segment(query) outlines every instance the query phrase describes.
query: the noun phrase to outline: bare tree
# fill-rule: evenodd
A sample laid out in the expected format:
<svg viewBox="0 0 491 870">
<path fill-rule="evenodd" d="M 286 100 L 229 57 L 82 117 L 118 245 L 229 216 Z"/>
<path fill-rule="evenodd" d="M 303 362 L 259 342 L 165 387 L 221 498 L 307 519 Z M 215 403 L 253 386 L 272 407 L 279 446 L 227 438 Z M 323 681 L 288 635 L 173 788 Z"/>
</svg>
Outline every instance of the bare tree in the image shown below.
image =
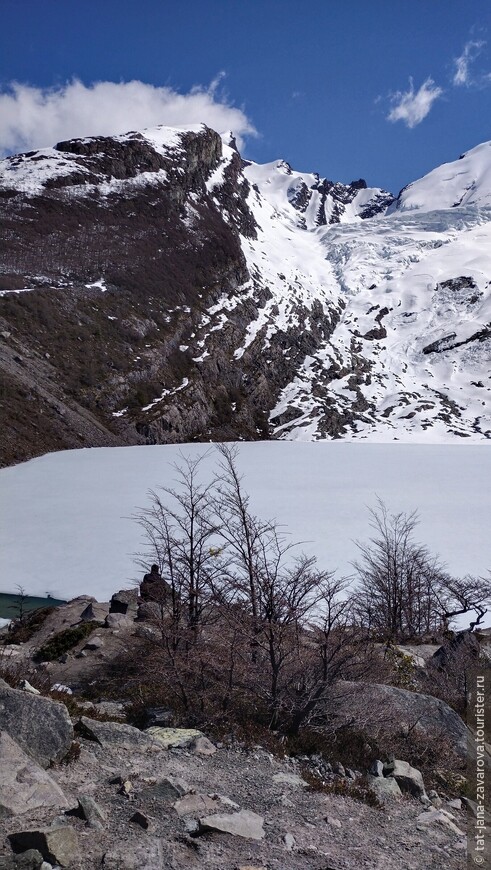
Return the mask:
<svg viewBox="0 0 491 870">
<path fill-rule="evenodd" d="M 213 511 L 211 505 L 211 484 L 204 486 L 199 479 L 200 466 L 206 455 L 194 459 L 183 457 L 181 465 L 175 465 L 176 479 L 176 488 L 162 487 L 157 491 L 150 491 L 150 506 L 139 511 L 135 518 L 143 529 L 146 549 L 138 557 L 139 564 L 148 565 L 149 560 L 156 563 L 170 590 L 170 613 L 175 624 L 181 624 L 183 618 L 189 628 L 196 627 L 201 619 L 204 608 L 211 595 L 221 568 L 219 553 L 212 545 L 216 540 L 217 528 L 213 521 Z"/>
<path fill-rule="evenodd" d="M 320 594 L 303 638 L 302 675 L 293 700 L 288 726 L 290 733 L 296 734 L 302 725 L 322 725 L 323 731 L 327 728 L 339 698 L 353 693 L 353 689 L 347 684 L 372 676 L 380 670 L 379 658 L 375 654 L 368 630 L 357 623 L 350 578 L 336 578 L 330 573 L 325 573 L 320 579 L 319 590 Z"/>
<path fill-rule="evenodd" d="M 302 554 L 295 556 L 297 545 L 289 542 L 275 521 L 264 521 L 251 514 L 249 496 L 244 492 L 237 468 L 237 448 L 220 444 L 221 463 L 216 480 L 217 494 L 214 506 L 220 527 L 227 575 L 227 613 L 234 624 L 240 622 L 244 643 L 239 653 L 242 674 L 250 694 L 255 695 L 268 712 L 270 727 L 276 727 L 281 723 L 294 732 L 324 706 L 329 687 L 339 678 L 355 678 L 355 661 L 363 632 L 359 629 L 353 630 L 352 605 L 347 592 L 348 582 L 335 580 L 331 572 L 319 570 L 315 558 Z"/>
<path fill-rule="evenodd" d="M 388 642 L 399 641 L 441 629 L 441 614 L 436 605 L 435 590 L 444 574 L 443 567 L 437 558 L 433 557 L 425 546 L 415 542 L 413 534 L 418 522 L 417 514 L 390 514 L 384 503 L 379 500 L 377 509 L 371 510 L 371 526 L 376 534 L 365 544 L 357 543 L 361 558 L 353 563 L 359 583 L 359 598 L 358 613 L 362 621 L 372 632 Z"/>
<path fill-rule="evenodd" d="M 435 599 L 435 607 L 441 615 L 445 627 L 448 628 L 451 620 L 458 616 L 466 616 L 472 614 L 474 618 L 470 620 L 469 627 L 471 631 L 480 625 L 486 614 L 491 603 L 491 580 L 481 577 L 475 577 L 468 575 L 462 578 L 456 578 L 446 574 L 442 574 L 432 591 Z"/>
<path fill-rule="evenodd" d="M 371 511 L 371 525 L 375 533 L 368 543 L 357 545 L 362 557 L 354 565 L 359 583 L 358 616 L 371 632 L 388 642 L 398 642 L 444 631 L 456 616 L 471 615 L 470 630 L 480 624 L 491 602 L 491 581 L 470 576 L 456 578 L 451 576 L 437 557 L 431 555 L 427 547 L 414 541 L 414 531 L 418 523 L 417 514 L 389 514 L 386 505 L 379 500 L 377 509 Z"/>
</svg>

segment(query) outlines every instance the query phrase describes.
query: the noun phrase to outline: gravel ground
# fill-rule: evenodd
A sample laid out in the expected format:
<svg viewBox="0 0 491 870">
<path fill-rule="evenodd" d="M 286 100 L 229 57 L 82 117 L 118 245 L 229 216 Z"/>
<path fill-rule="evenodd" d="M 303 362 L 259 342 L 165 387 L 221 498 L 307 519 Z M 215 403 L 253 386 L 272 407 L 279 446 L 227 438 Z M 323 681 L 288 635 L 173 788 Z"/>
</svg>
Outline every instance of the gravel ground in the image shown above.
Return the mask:
<svg viewBox="0 0 491 870">
<path fill-rule="evenodd" d="M 104 810 L 106 819 L 101 830 L 89 827 L 82 819 L 71 817 L 67 820 L 78 832 L 81 856 L 72 866 L 78 870 L 94 870 L 99 867 L 114 870 L 238 870 L 244 868 L 271 870 L 424 870 L 456 870 L 465 866 L 464 839 L 438 823 L 423 827 L 416 821 L 423 811 L 422 805 L 410 797 L 378 810 L 344 796 L 326 795 L 301 786 L 273 781 L 275 773 L 301 773 L 296 761 L 275 759 L 263 749 L 247 750 L 221 747 L 213 756 L 204 757 L 183 749 L 164 750 L 159 748 L 143 750 L 101 745 L 81 738 L 81 756 L 69 765 L 55 767 L 49 771 L 75 806 L 80 794 L 91 795 Z M 264 818 L 264 839 L 256 840 L 212 832 L 194 838 L 186 832 L 186 821 L 178 816 L 172 800 L 159 798 L 150 790 L 161 780 L 170 776 L 184 780 L 195 793 L 222 795 Z M 46 810 L 30 817 L 21 816 L 0 820 L 0 832 L 4 847 L 1 854 L 10 853 L 5 834 L 53 823 L 55 813 Z M 150 827 L 146 830 L 129 820 L 137 809 L 148 818 Z M 117 776 L 133 785 L 129 797 L 120 793 Z M 465 831 L 466 819 L 464 812 L 452 811 L 458 828 Z"/>
</svg>

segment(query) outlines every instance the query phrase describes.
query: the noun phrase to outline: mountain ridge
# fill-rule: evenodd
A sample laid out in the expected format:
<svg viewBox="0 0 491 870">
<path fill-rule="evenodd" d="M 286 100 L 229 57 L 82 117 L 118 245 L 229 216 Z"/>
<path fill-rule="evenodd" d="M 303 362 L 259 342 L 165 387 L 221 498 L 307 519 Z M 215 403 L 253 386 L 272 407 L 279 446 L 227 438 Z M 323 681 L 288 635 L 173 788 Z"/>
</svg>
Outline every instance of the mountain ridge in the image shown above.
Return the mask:
<svg viewBox="0 0 491 870">
<path fill-rule="evenodd" d="M 486 142 L 403 189 L 397 198 L 360 180 L 344 186 L 312 173 L 297 173 L 283 160 L 261 166 L 242 159 L 232 139 L 200 125 L 192 129 L 155 128 L 121 136 L 78 139 L 0 161 L 0 223 L 4 240 L 0 282 L 0 351 L 2 412 L 6 419 L 3 465 L 49 450 L 91 445 L 270 438 L 450 441 L 462 437 L 477 441 L 491 438 L 490 388 L 491 308 L 491 152 Z"/>
</svg>

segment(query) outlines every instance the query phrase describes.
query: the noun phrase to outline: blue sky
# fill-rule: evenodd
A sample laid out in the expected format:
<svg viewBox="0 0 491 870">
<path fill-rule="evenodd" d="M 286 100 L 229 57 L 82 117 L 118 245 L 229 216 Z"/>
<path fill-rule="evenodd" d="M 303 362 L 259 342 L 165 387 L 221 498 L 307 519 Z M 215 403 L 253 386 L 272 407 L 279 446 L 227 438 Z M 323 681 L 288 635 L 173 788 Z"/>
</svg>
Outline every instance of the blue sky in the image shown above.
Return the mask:
<svg viewBox="0 0 491 870">
<path fill-rule="evenodd" d="M 0 15 L 0 152 L 46 146 L 70 136 L 117 132 L 157 123 L 206 123 L 239 132 L 244 155 L 261 163 L 284 157 L 299 171 L 313 171 L 344 182 L 364 176 L 369 184 L 397 191 L 406 183 L 491 137 L 491 5 L 483 0 L 279 0 L 96 0 L 2 0 Z"/>
</svg>

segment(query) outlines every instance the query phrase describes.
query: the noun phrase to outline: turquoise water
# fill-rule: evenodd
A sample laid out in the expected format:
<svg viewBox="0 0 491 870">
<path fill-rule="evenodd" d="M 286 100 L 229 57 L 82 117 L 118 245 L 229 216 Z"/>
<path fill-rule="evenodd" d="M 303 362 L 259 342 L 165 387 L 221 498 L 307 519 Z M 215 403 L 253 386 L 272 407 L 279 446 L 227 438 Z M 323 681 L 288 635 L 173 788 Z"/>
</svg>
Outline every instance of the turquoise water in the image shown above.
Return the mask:
<svg viewBox="0 0 491 870">
<path fill-rule="evenodd" d="M 0 593 L 0 618 L 7 619 L 13 619 L 18 618 L 20 614 L 21 596 L 17 593 Z M 45 607 L 56 606 L 65 603 L 65 601 L 49 597 L 44 597 L 26 596 L 22 604 L 23 610 L 25 612 L 34 610 Z"/>
</svg>

